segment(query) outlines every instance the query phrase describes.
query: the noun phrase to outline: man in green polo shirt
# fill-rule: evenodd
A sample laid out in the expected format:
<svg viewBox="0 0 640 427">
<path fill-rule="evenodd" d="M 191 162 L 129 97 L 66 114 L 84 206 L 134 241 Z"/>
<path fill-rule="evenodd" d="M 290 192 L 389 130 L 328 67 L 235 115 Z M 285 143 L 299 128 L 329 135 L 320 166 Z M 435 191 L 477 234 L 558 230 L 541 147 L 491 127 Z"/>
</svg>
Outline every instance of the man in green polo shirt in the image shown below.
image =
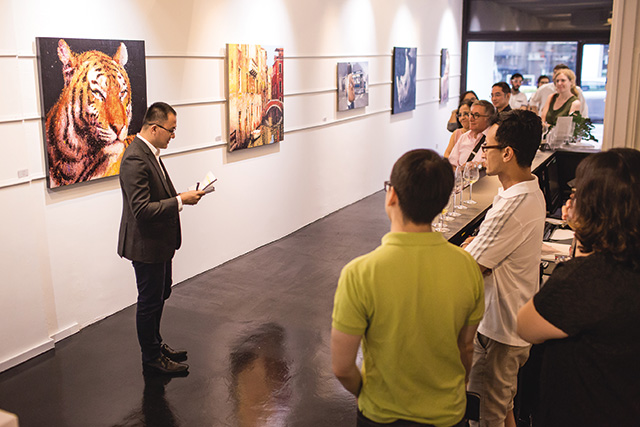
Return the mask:
<svg viewBox="0 0 640 427">
<path fill-rule="evenodd" d="M 389 182 L 385 183 L 385 209 L 391 222 L 391 231 L 382 238 L 382 244 L 377 249 L 350 262 L 342 271 L 335 296 L 332 327 L 331 346 L 333 372 L 345 388 L 358 398 L 358 426 L 377 426 L 401 420 L 442 427 L 462 425 L 466 406 L 465 384 L 471 365 L 473 350 L 473 338 L 484 311 L 483 279 L 475 260 L 461 249 L 447 242 L 441 234 L 432 231 L 431 223 L 448 202 L 454 179 L 449 163 L 432 150 L 419 149 L 404 154 L 394 165 Z M 361 341 L 364 361 L 361 371 L 356 364 L 356 357 Z"/>
</svg>

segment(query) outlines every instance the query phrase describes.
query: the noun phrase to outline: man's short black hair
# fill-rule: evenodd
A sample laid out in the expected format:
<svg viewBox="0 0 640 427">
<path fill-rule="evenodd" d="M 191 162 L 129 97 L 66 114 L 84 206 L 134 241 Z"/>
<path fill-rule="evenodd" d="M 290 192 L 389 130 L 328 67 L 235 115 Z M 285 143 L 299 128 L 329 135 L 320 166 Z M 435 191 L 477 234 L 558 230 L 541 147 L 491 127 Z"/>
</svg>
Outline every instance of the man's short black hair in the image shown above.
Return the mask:
<svg viewBox="0 0 640 427">
<path fill-rule="evenodd" d="M 163 102 L 157 102 L 149 106 L 145 114 L 143 122 L 144 127 L 154 123 L 161 123 L 165 122 L 170 114 L 177 115 L 176 111 L 168 104 Z"/>
<path fill-rule="evenodd" d="M 450 163 L 433 150 L 427 149 L 416 149 L 406 153 L 397 160 L 392 169 L 390 181 L 399 199 L 399 204 L 405 218 L 416 224 L 430 224 L 447 204 L 454 184 L 454 175 Z"/>
<path fill-rule="evenodd" d="M 550 78 L 546 75 L 540 75 L 537 81 L 538 86 L 539 85 L 541 80 L 546 78 L 548 82 L 549 80 L 550 82 Z"/>
<path fill-rule="evenodd" d="M 555 66 L 554 65 L 553 71 L 554 73 L 559 70 L 562 69 L 569 69 L 569 68 L 566 64 L 560 63 Z"/>
<path fill-rule="evenodd" d="M 501 113 L 498 120 L 498 128 L 496 132 L 495 138 L 498 143 L 503 146 L 509 146 L 513 148 L 515 153 L 517 164 L 521 167 L 530 167 L 541 142 L 542 134 L 542 122 L 540 117 L 531 111 L 518 109 Z"/>
<path fill-rule="evenodd" d="M 513 78 L 518 78 L 518 77 L 522 79 L 523 79 L 523 75 L 519 73 L 515 73 L 511 76 L 511 80 L 515 79 Z"/>
<path fill-rule="evenodd" d="M 495 87 L 500 87 L 504 94 L 511 94 L 511 89 L 509 85 L 505 82 L 499 82 L 492 85 L 492 89 Z"/>
</svg>

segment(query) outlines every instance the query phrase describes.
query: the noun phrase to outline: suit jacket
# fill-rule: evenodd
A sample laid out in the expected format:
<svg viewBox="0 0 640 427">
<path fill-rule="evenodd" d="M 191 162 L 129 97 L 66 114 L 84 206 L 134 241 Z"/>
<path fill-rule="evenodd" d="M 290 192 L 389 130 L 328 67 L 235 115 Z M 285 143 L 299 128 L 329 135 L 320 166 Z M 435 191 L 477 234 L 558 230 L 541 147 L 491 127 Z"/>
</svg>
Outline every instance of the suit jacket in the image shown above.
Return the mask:
<svg viewBox="0 0 640 427">
<path fill-rule="evenodd" d="M 119 177 L 123 199 L 122 215 L 119 234 L 118 249 L 119 255 L 130 260 L 148 263 L 164 262 L 170 260 L 181 244 L 181 234 L 177 196 L 176 191 L 164 167 L 164 175 L 150 148 L 137 136 L 124 152 L 121 163 Z"/>
</svg>

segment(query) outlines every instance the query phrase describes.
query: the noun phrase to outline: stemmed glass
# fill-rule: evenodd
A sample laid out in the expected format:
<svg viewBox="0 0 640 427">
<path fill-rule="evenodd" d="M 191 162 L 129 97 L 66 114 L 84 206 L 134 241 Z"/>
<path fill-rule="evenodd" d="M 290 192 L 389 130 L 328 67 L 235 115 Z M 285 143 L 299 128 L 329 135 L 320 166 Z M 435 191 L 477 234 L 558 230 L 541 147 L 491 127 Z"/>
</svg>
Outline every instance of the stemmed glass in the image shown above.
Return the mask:
<svg viewBox="0 0 640 427">
<path fill-rule="evenodd" d="M 462 215 L 458 212 L 456 212 L 456 197 L 459 193 L 457 190 L 457 185 L 456 187 L 455 182 L 454 180 L 454 185 L 450 199 L 450 202 L 451 208 L 447 215 L 450 221 L 456 220 L 454 219 Z"/>
<path fill-rule="evenodd" d="M 473 183 L 477 182 L 479 178 L 479 170 L 476 164 L 472 162 L 467 162 L 465 165 L 463 175 L 464 181 L 469 183 L 470 192 L 469 195 L 469 199 L 464 201 L 464 203 L 471 204 L 476 204 L 477 202 L 472 199 L 472 189 Z"/>
<path fill-rule="evenodd" d="M 463 210 L 468 209 L 464 204 L 462 198 L 463 200 L 463 195 L 464 183 L 465 183 L 463 175 L 464 167 L 457 165 L 455 173 L 455 182 L 454 189 L 455 193 L 459 195 L 458 205 L 455 207 L 459 210 Z"/>
<path fill-rule="evenodd" d="M 444 218 L 447 211 L 448 206 L 445 206 L 440 214 L 440 219 L 439 224 L 436 224 L 433 228 L 434 231 L 441 232 L 446 232 L 450 231 L 449 229 L 444 222 L 445 218 Z"/>
</svg>

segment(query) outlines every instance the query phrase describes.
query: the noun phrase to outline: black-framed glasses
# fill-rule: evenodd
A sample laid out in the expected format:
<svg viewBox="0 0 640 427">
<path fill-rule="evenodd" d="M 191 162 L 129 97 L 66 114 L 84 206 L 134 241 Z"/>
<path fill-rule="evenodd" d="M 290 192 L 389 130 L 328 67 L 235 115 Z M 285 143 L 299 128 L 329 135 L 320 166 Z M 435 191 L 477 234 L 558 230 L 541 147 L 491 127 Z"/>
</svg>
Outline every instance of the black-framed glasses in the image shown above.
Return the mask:
<svg viewBox="0 0 640 427">
<path fill-rule="evenodd" d="M 484 154 L 487 150 L 492 149 L 502 149 L 506 148 L 506 146 L 498 145 L 482 145 L 481 148 Z"/>
<path fill-rule="evenodd" d="M 392 187 L 392 185 L 390 181 L 384 181 L 384 188 L 385 192 L 388 192 L 390 187 Z"/>
<path fill-rule="evenodd" d="M 471 114 L 468 112 L 465 112 L 461 113 L 457 113 L 457 116 L 458 118 L 463 117 L 467 117 Z"/>
<path fill-rule="evenodd" d="M 175 127 L 173 130 L 168 129 L 157 123 L 150 123 L 150 125 L 154 125 L 159 127 L 166 131 L 172 135 L 175 135 L 176 129 Z"/>
<path fill-rule="evenodd" d="M 489 117 L 489 115 L 485 114 L 474 113 L 470 113 L 469 116 L 475 118 L 473 119 L 477 119 L 481 117 Z"/>
</svg>

